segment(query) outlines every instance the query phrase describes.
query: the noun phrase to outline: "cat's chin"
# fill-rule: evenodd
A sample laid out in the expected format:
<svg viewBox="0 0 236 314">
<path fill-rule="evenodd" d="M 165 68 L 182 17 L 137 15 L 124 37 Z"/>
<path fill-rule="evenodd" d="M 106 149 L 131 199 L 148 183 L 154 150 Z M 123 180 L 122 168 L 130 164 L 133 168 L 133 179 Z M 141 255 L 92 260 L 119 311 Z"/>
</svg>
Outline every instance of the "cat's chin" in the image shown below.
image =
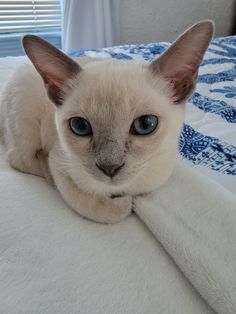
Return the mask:
<svg viewBox="0 0 236 314">
<path fill-rule="evenodd" d="M 116 177 L 111 178 L 107 177 L 102 178 L 95 176 L 90 176 L 81 182 L 81 180 L 75 180 L 78 186 L 79 186 L 86 192 L 102 196 L 110 197 L 112 195 L 122 195 L 126 194 L 130 184 L 130 181 L 129 181 Z"/>
</svg>

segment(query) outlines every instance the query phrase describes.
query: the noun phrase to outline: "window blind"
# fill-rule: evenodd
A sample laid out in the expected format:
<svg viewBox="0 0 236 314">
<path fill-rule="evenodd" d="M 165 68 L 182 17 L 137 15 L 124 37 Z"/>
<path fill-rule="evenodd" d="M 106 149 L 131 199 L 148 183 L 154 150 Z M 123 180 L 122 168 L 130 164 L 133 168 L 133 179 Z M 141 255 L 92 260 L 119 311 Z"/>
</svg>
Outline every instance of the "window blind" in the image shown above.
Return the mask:
<svg viewBox="0 0 236 314">
<path fill-rule="evenodd" d="M 0 57 L 9 56 L 15 56 L 24 55 L 21 42 L 22 38 L 25 34 L 35 34 L 43 38 L 51 43 L 58 48 L 61 48 L 61 4 L 60 0 L 23 0 L 25 1 L 17 0 L 10 0 L 6 1 L 0 0 Z"/>
<path fill-rule="evenodd" d="M 0 0 L 0 34 L 15 33 L 21 33 L 37 31 L 54 30 L 52 29 L 59 30 L 61 27 L 61 9 L 60 0 L 26 0 L 22 1 L 20 0 L 12 0 L 4 1 Z"/>
</svg>

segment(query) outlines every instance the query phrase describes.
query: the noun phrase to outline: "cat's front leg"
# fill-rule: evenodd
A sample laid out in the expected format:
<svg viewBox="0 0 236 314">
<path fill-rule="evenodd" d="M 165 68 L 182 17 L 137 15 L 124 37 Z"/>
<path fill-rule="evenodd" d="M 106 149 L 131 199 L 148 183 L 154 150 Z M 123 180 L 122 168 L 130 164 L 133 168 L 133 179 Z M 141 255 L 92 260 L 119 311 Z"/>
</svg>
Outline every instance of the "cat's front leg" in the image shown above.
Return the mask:
<svg viewBox="0 0 236 314">
<path fill-rule="evenodd" d="M 50 172 L 49 166 L 48 153 L 41 149 L 42 150 L 37 151 L 36 157 L 39 163 L 41 171 L 42 171 L 42 175 L 46 180 L 49 184 L 54 185 L 54 182 L 52 176 Z"/>
<path fill-rule="evenodd" d="M 42 149 L 40 149 L 35 152 L 31 152 L 31 150 L 21 153 L 21 150 L 16 148 L 11 150 L 8 154 L 8 158 L 10 166 L 13 168 L 24 173 L 26 173 L 42 177 L 44 177 L 49 184 L 54 185 L 53 179 L 50 172 L 48 164 L 48 153 L 47 153 Z"/>
<path fill-rule="evenodd" d="M 78 187 L 72 180 L 70 177 L 58 172 L 54 168 L 53 172 L 53 176 L 57 187 L 65 201 L 77 212 L 82 216 L 97 222 L 104 223 L 115 223 L 119 222 L 132 213 L 132 196 L 124 196 L 117 198 L 102 197 L 82 192 Z"/>
</svg>

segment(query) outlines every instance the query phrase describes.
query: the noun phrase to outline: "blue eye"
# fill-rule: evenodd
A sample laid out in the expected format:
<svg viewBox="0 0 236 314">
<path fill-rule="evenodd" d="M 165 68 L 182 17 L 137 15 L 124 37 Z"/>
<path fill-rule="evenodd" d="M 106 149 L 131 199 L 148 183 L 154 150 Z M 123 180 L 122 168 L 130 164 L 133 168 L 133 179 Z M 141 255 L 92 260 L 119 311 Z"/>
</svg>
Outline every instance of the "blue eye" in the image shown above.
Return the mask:
<svg viewBox="0 0 236 314">
<path fill-rule="evenodd" d="M 69 125 L 73 133 L 74 133 L 79 136 L 88 136 L 92 135 L 92 128 L 90 124 L 86 119 L 79 117 L 72 117 L 69 121 Z"/>
<path fill-rule="evenodd" d="M 133 134 L 138 135 L 147 135 L 153 132 L 156 128 L 158 124 L 158 117 L 154 115 L 144 115 L 139 117 L 134 120 L 131 126 L 130 132 Z"/>
</svg>

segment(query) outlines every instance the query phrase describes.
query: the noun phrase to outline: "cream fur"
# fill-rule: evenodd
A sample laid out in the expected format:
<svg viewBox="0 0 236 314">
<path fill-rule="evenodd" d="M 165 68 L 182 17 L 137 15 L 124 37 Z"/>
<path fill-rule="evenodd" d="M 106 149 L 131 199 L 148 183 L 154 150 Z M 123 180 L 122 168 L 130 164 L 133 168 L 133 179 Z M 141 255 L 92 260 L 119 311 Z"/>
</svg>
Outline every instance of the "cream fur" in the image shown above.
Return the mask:
<svg viewBox="0 0 236 314">
<path fill-rule="evenodd" d="M 6 145 L 9 161 L 12 166 L 21 171 L 45 177 L 50 181 L 52 176 L 64 199 L 76 210 L 84 216 L 100 222 L 116 222 L 123 218 L 131 212 L 132 202 L 132 196 L 111 199 L 110 194 L 120 194 L 135 195 L 151 191 L 166 181 L 172 170 L 176 158 L 178 137 L 181 127 L 184 113 L 183 105 L 173 105 L 168 97 L 163 94 L 162 90 L 165 85 L 161 79 L 153 80 L 146 65 L 127 61 L 106 60 L 102 62 L 97 62 L 85 67 L 84 74 L 74 80 L 71 84 L 80 86 L 68 97 L 65 104 L 56 110 L 54 105 L 48 98 L 41 78 L 31 65 L 26 65 L 15 74 L 7 86 L 3 94 L 1 108 L 1 113 L 3 117 L 4 141 Z M 100 135 L 108 130 L 110 136 L 121 141 L 121 147 L 128 140 L 130 151 L 127 155 L 126 168 L 123 173 L 117 174 L 117 184 L 111 184 L 111 179 L 102 174 L 95 166 L 95 161 L 91 166 L 96 176 L 91 175 L 83 165 L 88 159 L 87 147 L 89 139 L 78 139 L 62 124 L 70 116 L 81 116 L 82 114 L 87 116 L 92 125 L 92 118 L 97 126 L 101 118 L 105 122 L 101 126 Z M 127 133 L 134 118 L 147 112 L 158 115 L 160 123 L 158 130 L 154 135 L 135 139 Z M 105 102 L 101 100 L 104 90 L 107 90 Z M 47 158 L 49 154 L 50 171 L 47 165 Z M 115 122 L 115 126 L 110 124 L 111 117 Z M 39 155 L 42 149 L 44 154 Z M 145 81 L 150 79 L 150 84 Z"/>
<path fill-rule="evenodd" d="M 102 61 L 83 59 L 77 59 L 83 70 L 66 84 L 67 96 L 63 105 L 57 107 L 49 100 L 41 77 L 31 65 L 27 65 L 18 70 L 7 85 L 3 94 L 1 104 L 1 128 L 10 163 L 12 167 L 24 172 L 45 177 L 49 183 L 54 182 L 66 202 L 75 210 L 83 216 L 96 221 L 110 223 L 119 221 L 131 213 L 132 207 L 132 197 L 155 190 L 168 179 L 174 167 L 177 154 L 178 140 L 184 117 L 184 104 L 174 104 L 171 96 L 172 90 L 167 80 L 159 73 L 152 73 L 149 64 L 129 61 L 108 60 Z M 130 126 L 135 118 L 145 114 L 153 114 L 159 117 L 159 124 L 157 129 L 153 134 L 146 136 L 135 136 L 129 133 Z M 93 127 L 93 139 L 77 137 L 70 130 L 68 126 L 68 119 L 74 116 L 81 116 L 86 118 Z M 114 162 L 124 161 L 125 165 L 117 175 L 112 178 L 105 176 L 95 165 L 97 160 L 108 160 Z M 114 194 L 125 194 L 118 198 L 110 198 Z"/>
</svg>

